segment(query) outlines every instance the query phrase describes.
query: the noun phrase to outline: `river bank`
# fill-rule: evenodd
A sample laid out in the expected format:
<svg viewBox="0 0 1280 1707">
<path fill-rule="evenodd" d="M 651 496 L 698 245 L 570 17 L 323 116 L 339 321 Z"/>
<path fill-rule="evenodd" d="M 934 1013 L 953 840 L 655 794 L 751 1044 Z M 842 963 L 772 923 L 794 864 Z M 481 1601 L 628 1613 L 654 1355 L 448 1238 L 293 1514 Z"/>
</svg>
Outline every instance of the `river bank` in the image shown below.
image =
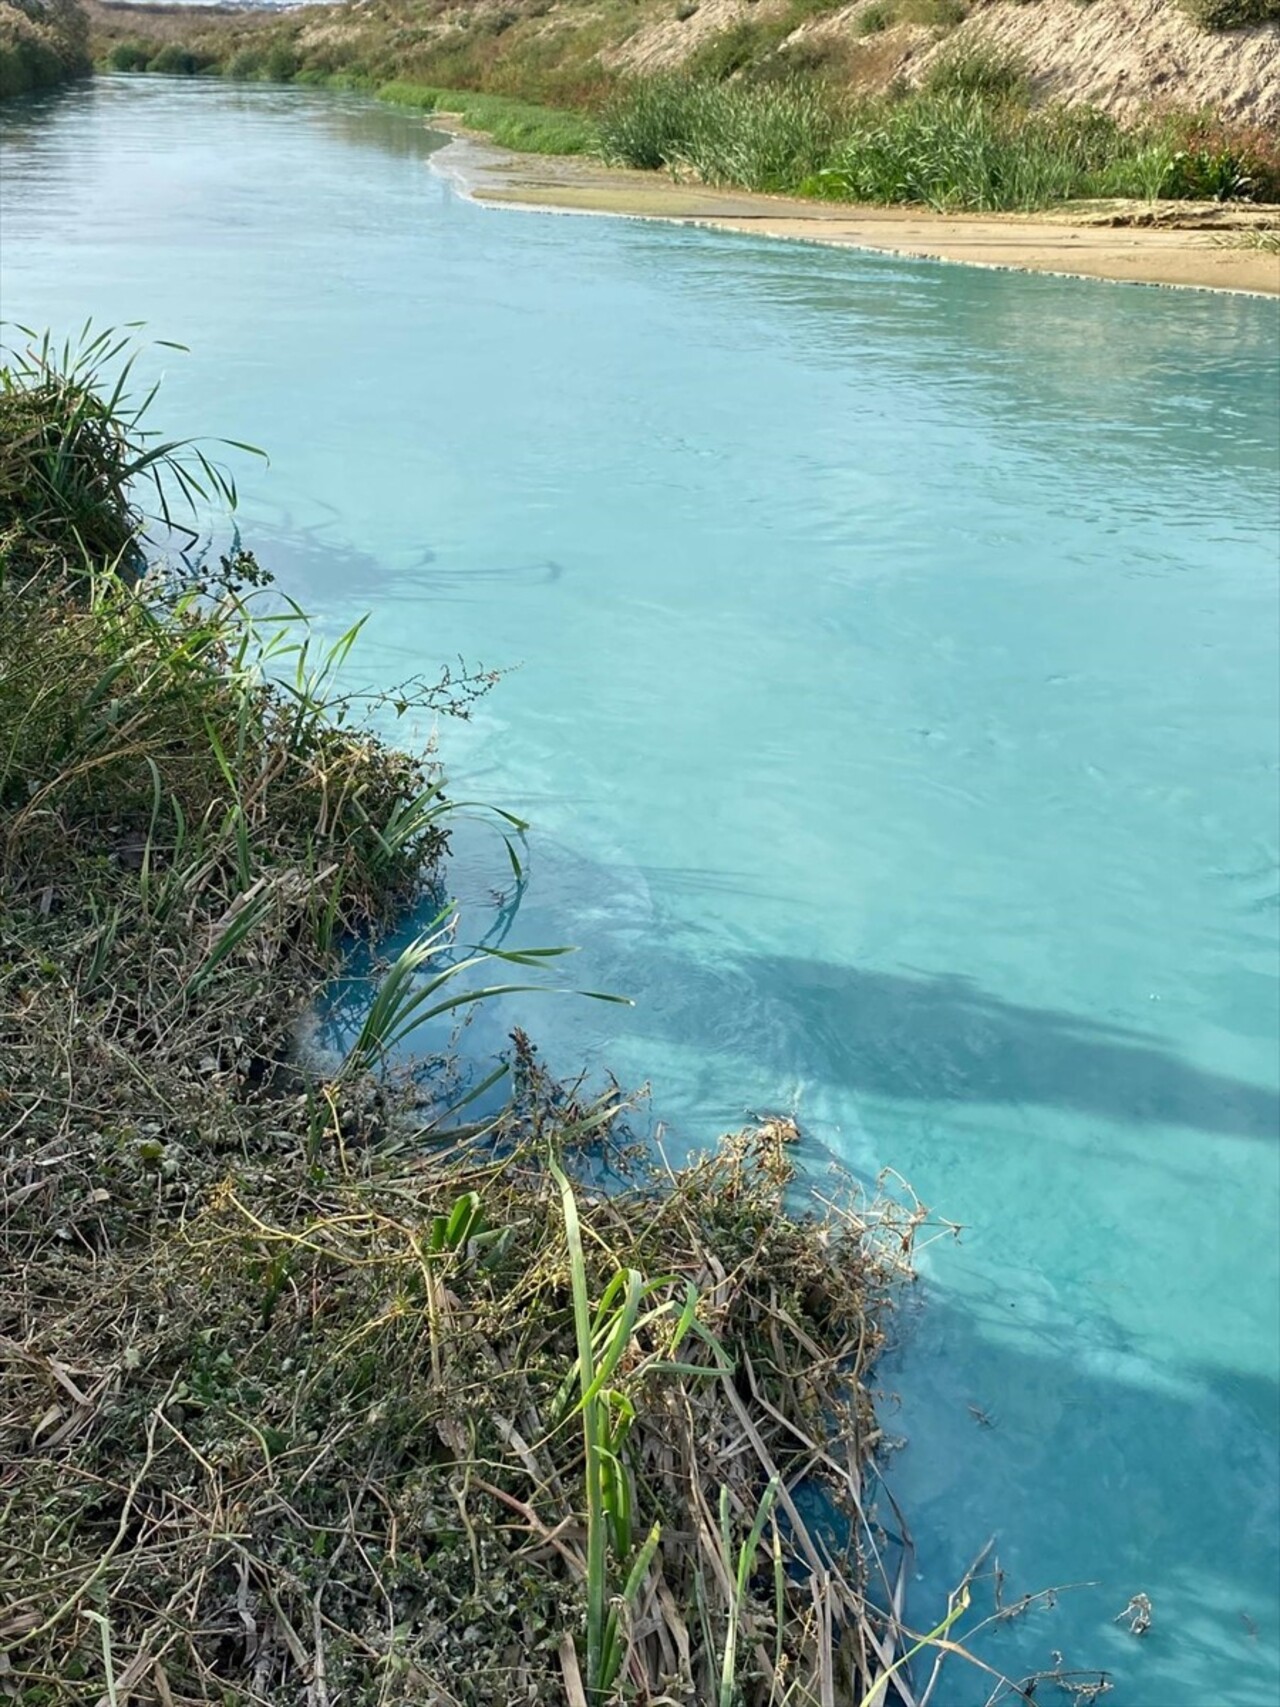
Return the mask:
<svg viewBox="0 0 1280 1707">
<path fill-rule="evenodd" d="M 341 673 L 357 631 L 321 650 L 300 614 L 253 608 L 268 577 L 243 551 L 209 575 L 123 576 L 189 491 L 231 500 L 231 485 L 193 444 L 148 453 L 120 341 L 101 335 L 70 360 L 41 345 L 0 367 L 0 1100 L 4 1123 L 0 1381 L 7 1530 L 0 1552 L 0 1677 L 26 1706 L 229 1699 L 264 1707 L 447 1701 L 478 1707 L 692 1698 L 732 1703 L 883 1701 L 912 1647 L 929 1649 L 969 1607 L 964 1584 L 923 1642 L 903 1622 L 902 1555 L 865 1511 L 880 1440 L 868 1383 L 923 1210 L 870 1204 L 843 1190 L 821 1210 L 790 1208 L 798 1127 L 765 1120 L 675 1170 L 630 1143 L 624 1094 L 557 1085 L 520 1031 L 479 1090 L 508 1086 L 499 1114 L 468 1121 L 476 1096 L 440 1070 L 387 1069 L 409 1027 L 530 986 L 553 950 L 461 952 L 448 908 L 389 966 L 373 967 L 354 1036 L 336 1058 L 299 1048 L 297 1029 L 356 940 L 373 938 L 442 878 L 454 813 L 433 757 L 395 748 L 354 722 Z M 463 712 L 484 682 L 403 683 L 360 705 Z M 494 813 L 517 868 L 520 821 Z"/>
<path fill-rule="evenodd" d="M 456 139 L 436 161 L 477 202 L 586 214 L 603 214 L 709 227 L 754 235 L 975 265 L 1133 283 L 1280 295 L 1280 227 L 1276 209 L 1209 203 L 1137 203 L 1071 204 L 1049 216 L 940 214 L 914 207 L 885 206 L 854 207 L 677 182 L 665 175 L 610 167 L 581 158 L 523 154 L 504 149 L 440 114 L 427 122 L 450 130 Z"/>
</svg>

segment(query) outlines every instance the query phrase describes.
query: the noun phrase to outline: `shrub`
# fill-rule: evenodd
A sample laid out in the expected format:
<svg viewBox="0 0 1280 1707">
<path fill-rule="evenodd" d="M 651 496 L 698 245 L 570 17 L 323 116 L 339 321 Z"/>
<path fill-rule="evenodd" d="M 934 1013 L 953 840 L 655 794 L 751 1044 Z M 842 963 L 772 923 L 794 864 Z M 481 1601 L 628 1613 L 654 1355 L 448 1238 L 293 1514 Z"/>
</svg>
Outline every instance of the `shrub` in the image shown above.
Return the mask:
<svg viewBox="0 0 1280 1707">
<path fill-rule="evenodd" d="M 1126 128 L 1098 109 L 1057 105 L 1032 109 L 1024 71 L 1015 61 L 976 53 L 942 61 L 923 88 L 857 102 L 812 80 L 720 82 L 673 76 L 639 80 L 616 91 L 599 118 L 600 149 L 605 159 L 634 167 L 687 169 L 705 182 L 877 203 L 924 203 L 942 209 L 1033 209 L 1070 199 L 1183 197 L 1265 200 L 1280 196 L 1280 145 L 1268 133 L 1223 126 L 1194 115 L 1170 115 Z"/>
<path fill-rule="evenodd" d="M 927 92 L 942 95 L 952 94 L 978 96 L 993 100 L 1030 101 L 1031 85 L 1025 62 L 1016 56 L 1004 55 L 989 47 L 976 45 L 949 51 L 929 68 L 922 85 Z"/>
<path fill-rule="evenodd" d="M 709 183 L 733 184 L 764 191 L 789 190 L 827 163 L 845 125 L 843 103 L 830 93 L 803 80 L 761 84 L 721 83 L 676 76 L 646 81 L 620 93 L 600 116 L 601 149 L 607 159 L 638 167 L 682 166 Z"/>
<path fill-rule="evenodd" d="M 690 80 L 676 75 L 642 79 L 619 90 L 604 107 L 599 120 L 600 152 L 608 163 L 650 170 L 662 169 L 685 148 L 693 123 L 689 100 Z"/>
<path fill-rule="evenodd" d="M 872 4 L 863 9 L 857 17 L 855 27 L 858 34 L 864 36 L 880 33 L 890 27 L 896 20 L 896 12 L 891 0 L 873 0 Z"/>
<path fill-rule="evenodd" d="M 239 80 L 252 80 L 264 74 L 264 56 L 261 51 L 249 48 L 242 48 L 236 52 L 226 64 L 223 74 L 230 79 Z"/>
<path fill-rule="evenodd" d="M 76 0 L 7 0 L 0 4 L 0 98 L 22 94 L 87 74 L 91 69 L 87 20 Z"/>
<path fill-rule="evenodd" d="M 1171 154 L 1166 184 L 1161 194 L 1172 197 L 1206 200 L 1280 201 L 1280 137 L 1263 127 L 1229 127 L 1215 120 L 1198 116 L 1189 120 L 1173 120 L 1169 127 Z"/>
<path fill-rule="evenodd" d="M 878 202 L 921 202 L 943 209 L 1031 208 L 1084 193 L 1101 193 L 1099 176 L 1111 163 L 1121 133 L 1113 121 L 1083 109 L 1053 109 L 1034 115 L 971 93 L 921 92 L 898 103 L 874 103 L 861 110 L 828 180 L 830 190 L 851 199 Z"/>
<path fill-rule="evenodd" d="M 687 60 L 686 73 L 689 77 L 716 80 L 725 80 L 750 68 L 775 48 L 780 37 L 772 38 L 772 32 L 762 31 L 753 21 L 743 20 L 706 39 Z"/>
<path fill-rule="evenodd" d="M 1217 32 L 1226 32 L 1265 23 L 1280 23 L 1280 0 L 1181 0 L 1185 11 L 1204 29 Z"/>
<path fill-rule="evenodd" d="M 953 28 L 965 19 L 968 7 L 959 0 L 899 0 L 897 16 L 899 21 L 946 30 Z"/>
<path fill-rule="evenodd" d="M 201 54 L 175 43 L 168 43 L 160 49 L 148 63 L 146 69 L 152 73 L 181 76 L 195 76 L 208 69 L 213 62 L 210 56 Z"/>
<path fill-rule="evenodd" d="M 286 43 L 274 43 L 267 51 L 262 62 L 262 75 L 269 81 L 283 83 L 293 80 L 301 67 L 301 60 L 293 46 Z"/>
<path fill-rule="evenodd" d="M 111 70 L 121 72 L 138 72 L 145 71 L 156 52 L 154 45 L 133 40 L 116 43 L 107 55 L 107 65 Z"/>
</svg>

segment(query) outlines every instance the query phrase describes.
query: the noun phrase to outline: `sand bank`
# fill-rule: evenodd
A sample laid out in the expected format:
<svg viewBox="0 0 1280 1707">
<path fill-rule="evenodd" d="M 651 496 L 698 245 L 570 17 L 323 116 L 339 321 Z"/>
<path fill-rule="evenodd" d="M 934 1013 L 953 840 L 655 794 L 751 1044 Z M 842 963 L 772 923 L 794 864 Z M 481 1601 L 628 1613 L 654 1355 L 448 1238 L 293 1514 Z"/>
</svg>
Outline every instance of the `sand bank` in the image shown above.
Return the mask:
<svg viewBox="0 0 1280 1707">
<path fill-rule="evenodd" d="M 593 162 L 512 153 L 479 138 L 459 136 L 438 158 L 440 167 L 479 201 L 572 212 L 623 215 L 946 261 L 1159 285 L 1280 294 L 1280 253 L 1246 245 L 1254 233 L 1280 230 L 1280 209 L 1180 203 L 1077 203 L 1052 214 L 944 215 L 919 208 L 847 206 L 677 183 L 664 174 L 612 169 Z"/>
</svg>

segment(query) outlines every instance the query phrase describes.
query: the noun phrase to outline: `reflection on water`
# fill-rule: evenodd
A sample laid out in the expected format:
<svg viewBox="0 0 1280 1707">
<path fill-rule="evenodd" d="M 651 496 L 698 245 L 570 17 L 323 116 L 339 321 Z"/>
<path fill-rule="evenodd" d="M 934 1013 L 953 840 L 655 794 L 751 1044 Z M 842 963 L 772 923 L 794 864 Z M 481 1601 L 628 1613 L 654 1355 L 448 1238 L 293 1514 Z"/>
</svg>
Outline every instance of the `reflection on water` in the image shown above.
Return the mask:
<svg viewBox="0 0 1280 1707">
<path fill-rule="evenodd" d="M 502 843 L 465 830 L 447 874 L 470 941 L 498 928 L 513 943 L 583 943 L 573 982 L 634 996 L 634 1010 L 520 997 L 469 1026 L 468 1047 L 489 1058 L 519 1022 L 556 1066 L 647 1082 L 674 1147 L 779 1105 L 800 1111 L 814 1169 L 833 1156 L 869 1176 L 892 1165 L 965 1234 L 935 1248 L 884 1375 L 888 1424 L 911 1438 L 888 1468 L 918 1543 L 914 1617 L 927 1619 L 994 1528 L 1009 1597 L 1057 1583 L 1096 1584 L 988 1636 L 1001 1664 L 1032 1669 L 1055 1649 L 1116 1671 L 1115 1707 L 1275 1707 L 1280 1617 L 1277 1607 L 1277 1206 L 1278 536 L 1280 328 L 1273 303 L 952 268 L 636 224 L 480 211 L 434 174 L 422 125 L 348 97 L 115 78 L 51 101 L 1 106 L 4 314 L 18 320 L 144 320 L 194 353 L 166 361 L 165 426 L 223 433 L 267 446 L 272 468 L 243 470 L 241 527 L 292 595 L 335 630 L 371 607 L 358 674 L 389 682 L 463 659 L 511 671 L 443 748 L 463 788 L 531 817 L 529 882 L 517 913 Z M 1156 1628 L 1139 1644 L 1113 1618 L 1139 1590 L 1155 1602 Z M 955 1675 L 934 1703 L 975 1707 L 974 1680 Z"/>
</svg>

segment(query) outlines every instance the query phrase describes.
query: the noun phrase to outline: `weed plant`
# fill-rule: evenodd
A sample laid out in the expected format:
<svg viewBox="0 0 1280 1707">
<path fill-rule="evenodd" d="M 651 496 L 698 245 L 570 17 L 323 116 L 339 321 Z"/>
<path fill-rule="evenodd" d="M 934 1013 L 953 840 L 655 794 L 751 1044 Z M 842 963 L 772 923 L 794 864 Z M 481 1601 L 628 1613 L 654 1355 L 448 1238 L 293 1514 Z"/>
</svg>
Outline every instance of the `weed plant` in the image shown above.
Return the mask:
<svg viewBox="0 0 1280 1707">
<path fill-rule="evenodd" d="M 1280 195 L 1280 153 L 1263 137 L 1236 137 L 1193 116 L 1170 116 L 1130 128 L 1089 107 L 1029 106 L 1029 89 L 1021 67 L 982 55 L 942 60 L 923 89 L 898 98 L 852 101 L 806 81 L 777 85 L 737 82 L 727 84 L 678 76 L 643 80 L 619 93 L 600 115 L 600 145 L 605 158 L 623 165 L 668 169 L 712 184 L 809 194 L 857 202 L 926 204 L 943 210 L 1029 210 L 1081 198 L 1273 199 Z"/>
<path fill-rule="evenodd" d="M 590 121 L 574 113 L 548 108 L 503 96 L 425 86 L 397 81 L 382 86 L 378 92 L 380 100 L 427 113 L 438 112 L 456 115 L 464 126 L 487 133 L 500 145 L 518 151 L 559 155 L 573 155 L 592 151 L 595 144 L 595 130 Z"/>
<path fill-rule="evenodd" d="M 1280 21 L 1280 0 L 1181 0 L 1184 10 L 1204 29 L 1216 32 L 1227 32 Z"/>
<path fill-rule="evenodd" d="M 644 80 L 606 106 L 599 120 L 600 148 L 606 161 L 651 169 L 667 168 L 712 184 L 735 185 L 763 191 L 790 191 L 827 166 L 849 124 L 845 104 L 806 81 L 758 84 L 688 79 L 677 76 Z"/>
</svg>

